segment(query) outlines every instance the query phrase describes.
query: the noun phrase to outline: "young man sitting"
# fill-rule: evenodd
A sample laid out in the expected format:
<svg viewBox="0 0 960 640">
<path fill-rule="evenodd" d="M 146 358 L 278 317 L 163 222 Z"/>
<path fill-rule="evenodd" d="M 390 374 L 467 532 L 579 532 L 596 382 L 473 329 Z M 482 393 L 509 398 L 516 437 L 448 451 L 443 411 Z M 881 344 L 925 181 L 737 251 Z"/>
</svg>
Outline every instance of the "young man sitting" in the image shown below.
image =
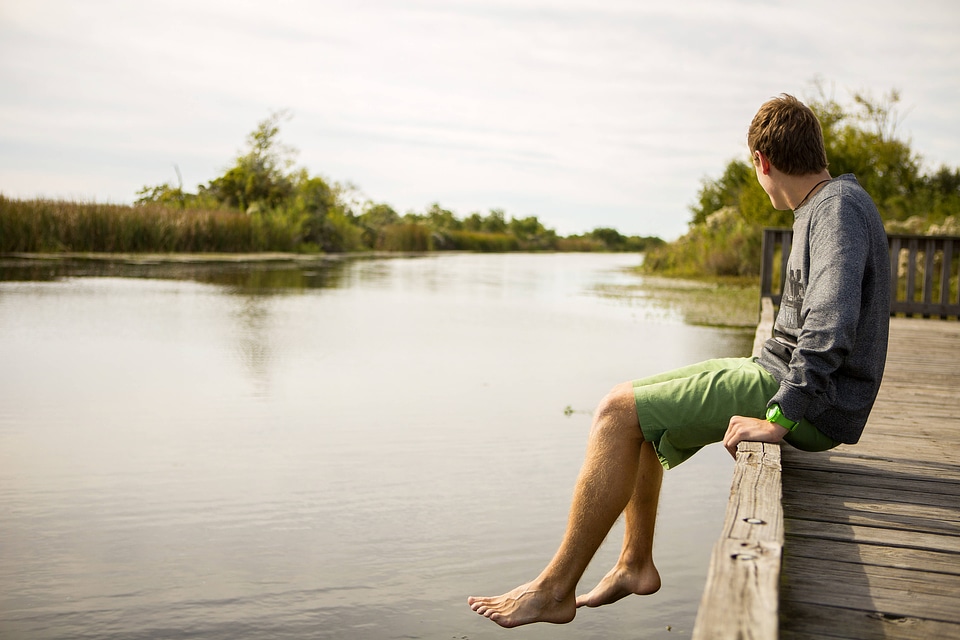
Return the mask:
<svg viewBox="0 0 960 640">
<path fill-rule="evenodd" d="M 629 596 L 655 593 L 662 581 L 653 561 L 653 538 L 663 469 L 675 467 L 705 445 L 720 441 L 734 456 L 739 441 L 785 442 L 804 451 L 821 451 L 858 441 L 876 397 L 885 364 L 889 314 L 889 261 L 886 234 L 873 201 L 852 175 L 830 177 L 820 124 L 811 110 L 790 95 L 782 95 L 763 104 L 751 123 L 747 141 L 759 181 L 776 209 L 794 211 L 794 233 L 787 280 L 773 335 L 759 357 L 712 360 L 653 377 L 617 385 L 602 401 L 594 415 L 584 462 L 576 483 L 566 530 L 555 556 L 535 579 L 497 597 L 469 597 L 472 610 L 507 628 L 535 622 L 568 623 L 580 606 L 599 607 Z M 594 589 L 578 598 L 574 592 L 580 577 L 620 514 L 625 514 L 625 534 L 619 560 Z"/>
</svg>

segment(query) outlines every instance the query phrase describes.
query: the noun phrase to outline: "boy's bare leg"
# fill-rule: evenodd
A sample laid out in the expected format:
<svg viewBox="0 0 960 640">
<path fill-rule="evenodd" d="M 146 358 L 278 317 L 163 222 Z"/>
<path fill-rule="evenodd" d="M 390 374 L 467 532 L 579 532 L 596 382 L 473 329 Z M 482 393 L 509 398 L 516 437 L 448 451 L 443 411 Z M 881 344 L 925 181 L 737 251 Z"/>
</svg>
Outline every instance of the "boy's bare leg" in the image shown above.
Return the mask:
<svg viewBox="0 0 960 640">
<path fill-rule="evenodd" d="M 473 610 L 507 628 L 535 622 L 567 623 L 574 618 L 576 611 L 575 587 L 593 556 L 635 491 L 642 444 L 643 440 L 637 417 L 632 385 L 625 383 L 616 387 L 603 400 L 593 421 L 584 462 L 576 483 L 566 530 L 560 546 L 552 560 L 536 579 L 502 595 L 494 597 L 472 597 L 467 600 Z"/>
<path fill-rule="evenodd" d="M 660 576 L 653 562 L 653 541 L 663 470 L 652 443 L 645 442 L 642 446 L 635 490 L 625 510 L 625 528 L 623 544 L 620 556 L 616 564 L 591 592 L 576 598 L 577 606 L 596 607 L 612 603 L 629 595 L 647 595 L 658 591 L 661 585 Z"/>
</svg>

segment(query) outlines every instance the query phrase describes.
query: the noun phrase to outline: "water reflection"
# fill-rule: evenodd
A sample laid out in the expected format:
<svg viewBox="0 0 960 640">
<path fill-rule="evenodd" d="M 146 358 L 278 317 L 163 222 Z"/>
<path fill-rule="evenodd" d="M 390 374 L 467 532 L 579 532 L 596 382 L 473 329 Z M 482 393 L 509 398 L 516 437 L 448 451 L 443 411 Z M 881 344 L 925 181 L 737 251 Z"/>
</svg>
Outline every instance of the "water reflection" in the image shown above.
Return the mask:
<svg viewBox="0 0 960 640">
<path fill-rule="evenodd" d="M 209 258 L 180 258 L 170 257 L 144 258 L 83 259 L 77 258 L 0 258 L 0 281 L 48 282 L 77 277 L 104 277 L 181 280 L 222 286 L 232 293 L 258 295 L 277 293 L 295 293 L 299 291 L 340 287 L 350 261 L 339 257 L 324 257 L 296 259 L 233 260 Z"/>
<path fill-rule="evenodd" d="M 741 354 L 749 348 L 750 333 L 688 326 L 639 299 L 600 296 L 604 286 L 630 282 L 635 256 L 451 255 L 430 257 L 277 264 L 4 261 L 0 271 L 0 637 L 7 638 L 425 638 L 500 638 L 503 632 L 465 607 L 468 593 L 502 592 L 540 568 L 559 540 L 593 405 L 616 382 L 711 356 Z M 520 638 L 675 637 L 692 624 L 713 540 L 719 531 L 729 479 L 729 459 L 707 450 L 666 478 L 657 550 L 666 586 L 653 598 L 627 601 L 606 612 L 585 612 L 570 626 L 523 629 Z M 616 530 L 584 580 L 593 583 L 608 569 L 618 549 Z"/>
<path fill-rule="evenodd" d="M 256 395 L 264 396 L 269 394 L 272 351 L 270 340 L 270 314 L 269 303 L 259 295 L 249 295 L 244 297 L 232 313 L 239 326 L 237 338 L 237 351 L 240 360 L 251 374 L 257 387 Z M 258 289 L 262 295 L 262 289 Z"/>
</svg>

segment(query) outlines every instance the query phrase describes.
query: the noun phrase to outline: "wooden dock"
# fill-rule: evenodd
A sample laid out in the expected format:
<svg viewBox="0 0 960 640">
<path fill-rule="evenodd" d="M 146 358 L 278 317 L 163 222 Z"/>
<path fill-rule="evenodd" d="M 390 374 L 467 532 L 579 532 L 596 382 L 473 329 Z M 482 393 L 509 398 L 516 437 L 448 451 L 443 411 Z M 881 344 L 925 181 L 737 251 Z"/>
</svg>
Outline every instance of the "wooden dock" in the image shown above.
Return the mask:
<svg viewBox="0 0 960 640">
<path fill-rule="evenodd" d="M 860 443 L 817 454 L 806 453 L 782 446 L 782 481 L 784 526 L 779 613 L 781 638 L 884 638 L 937 639 L 960 638 L 960 323 L 892 317 L 887 367 L 878 399 Z"/>
<path fill-rule="evenodd" d="M 750 442 L 740 443 L 723 530 L 714 551 L 693 635 L 694 640 L 847 638 L 851 639 L 960 639 L 960 323 L 946 318 L 960 318 L 960 295 L 955 284 L 960 276 L 960 239 L 889 235 L 891 267 L 891 313 L 924 316 L 920 318 L 892 317 L 886 372 L 877 401 L 860 442 L 821 453 L 806 453 L 784 446 Z M 770 334 L 790 245 L 790 230 L 768 229 L 764 232 L 760 322 L 757 330 L 754 354 Z"/>
</svg>

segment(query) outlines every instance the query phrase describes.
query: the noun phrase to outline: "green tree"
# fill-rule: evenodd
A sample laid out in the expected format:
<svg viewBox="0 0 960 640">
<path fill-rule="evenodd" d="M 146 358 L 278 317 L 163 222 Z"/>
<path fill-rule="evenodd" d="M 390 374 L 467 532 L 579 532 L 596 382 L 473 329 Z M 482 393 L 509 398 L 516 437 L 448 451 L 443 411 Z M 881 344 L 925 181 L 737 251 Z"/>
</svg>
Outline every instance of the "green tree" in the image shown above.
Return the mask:
<svg viewBox="0 0 960 640">
<path fill-rule="evenodd" d="M 625 246 L 627 238 L 619 233 L 616 229 L 603 227 L 598 227 L 589 233 L 588 237 L 595 239 L 603 243 L 606 250 L 611 251 L 619 251 Z"/>
<path fill-rule="evenodd" d="M 950 218 L 960 218 L 960 168 L 952 169 L 942 165 L 936 172 L 922 178 L 923 187 L 919 191 L 918 198 L 922 198 L 925 210 L 929 212 L 927 217 L 931 224 L 941 225 Z M 952 226 L 957 226 L 955 221 Z"/>
<path fill-rule="evenodd" d="M 843 105 L 827 94 L 821 81 L 815 81 L 817 96 L 806 101 L 820 119 L 831 175 L 853 173 L 874 199 L 888 229 L 894 228 L 918 232 L 925 229 L 943 233 L 955 228 L 960 211 L 960 170 L 944 167 L 930 175 L 923 175 L 920 157 L 898 133 L 901 116 L 899 111 L 900 93 L 894 90 L 878 99 L 865 92 L 853 93 L 852 104 Z M 764 226 L 789 226 L 792 222 L 791 212 L 774 210 L 767 195 L 757 181 L 751 160 L 732 159 L 718 178 L 704 179 L 691 210 L 692 216 L 690 231 L 677 241 L 650 252 L 644 264 L 645 270 L 685 274 L 748 275 L 759 265 L 759 229 Z"/>
<path fill-rule="evenodd" d="M 719 178 L 702 180 L 697 202 L 691 208 L 693 215 L 692 224 L 702 224 L 710 214 L 723 208 L 738 205 L 741 192 L 744 187 L 751 180 L 755 180 L 753 167 L 748 163 L 740 160 L 731 160 Z"/>
<path fill-rule="evenodd" d="M 818 85 L 821 97 L 811 102 L 811 107 L 821 120 L 830 171 L 834 176 L 852 172 L 872 197 L 885 220 L 901 220 L 911 215 L 914 205 L 913 198 L 922 187 L 920 157 L 913 152 L 908 142 L 898 138 L 900 93 L 894 89 L 878 100 L 864 92 L 853 93 L 853 108 L 845 108 L 826 95 L 822 85 Z"/>
<path fill-rule="evenodd" d="M 512 218 L 507 226 L 508 232 L 516 238 L 524 249 L 531 250 L 542 250 L 555 249 L 557 245 L 557 234 L 552 230 L 548 230 L 539 220 L 537 216 L 529 216 L 524 218 Z"/>
<path fill-rule="evenodd" d="M 235 164 L 221 176 L 210 181 L 204 189 L 218 201 L 229 207 L 251 212 L 251 211 L 272 209 L 286 203 L 293 196 L 294 188 L 293 179 L 289 174 L 296 152 L 293 148 L 282 145 L 278 139 L 281 121 L 290 118 L 285 111 L 278 111 L 258 123 L 257 128 L 248 135 L 246 152 L 236 157 Z"/>
<path fill-rule="evenodd" d="M 452 211 L 443 208 L 437 203 L 433 203 L 426 212 L 425 218 L 427 223 L 436 231 L 455 231 L 463 229 L 462 223 Z"/>
<path fill-rule="evenodd" d="M 303 169 L 290 177 L 292 188 L 292 194 L 283 205 L 284 214 L 299 223 L 301 230 L 301 241 L 317 247 L 330 246 L 325 237 L 329 234 L 328 216 L 336 205 L 336 193 L 322 177 L 310 175 Z"/>
<path fill-rule="evenodd" d="M 155 203 L 183 208 L 186 199 L 186 195 L 181 188 L 173 186 L 168 182 L 158 185 L 146 185 L 136 192 L 137 197 L 134 203 L 136 205 L 142 205 Z"/>
<path fill-rule="evenodd" d="M 309 175 L 306 170 L 302 170 L 292 177 L 293 189 L 292 203 L 299 209 L 311 214 L 324 215 L 337 204 L 336 193 L 322 177 Z"/>
<path fill-rule="evenodd" d="M 385 203 L 378 203 L 368 202 L 363 212 L 359 217 L 359 223 L 363 231 L 363 240 L 365 245 L 370 248 L 379 248 L 383 246 L 387 228 L 399 224 L 400 216 L 392 207 Z"/>
<path fill-rule="evenodd" d="M 505 217 L 505 213 L 503 209 L 491 209 L 488 215 L 482 220 L 480 230 L 489 233 L 505 233 L 507 230 L 507 225 Z"/>
<path fill-rule="evenodd" d="M 531 241 L 544 234 L 547 231 L 536 216 L 529 216 L 524 218 L 512 218 L 507 225 L 507 230 L 519 239 L 523 241 Z"/>
<path fill-rule="evenodd" d="M 467 231 L 477 232 L 482 230 L 483 222 L 483 218 L 479 212 L 472 212 L 463 222 L 463 229 Z"/>
</svg>

